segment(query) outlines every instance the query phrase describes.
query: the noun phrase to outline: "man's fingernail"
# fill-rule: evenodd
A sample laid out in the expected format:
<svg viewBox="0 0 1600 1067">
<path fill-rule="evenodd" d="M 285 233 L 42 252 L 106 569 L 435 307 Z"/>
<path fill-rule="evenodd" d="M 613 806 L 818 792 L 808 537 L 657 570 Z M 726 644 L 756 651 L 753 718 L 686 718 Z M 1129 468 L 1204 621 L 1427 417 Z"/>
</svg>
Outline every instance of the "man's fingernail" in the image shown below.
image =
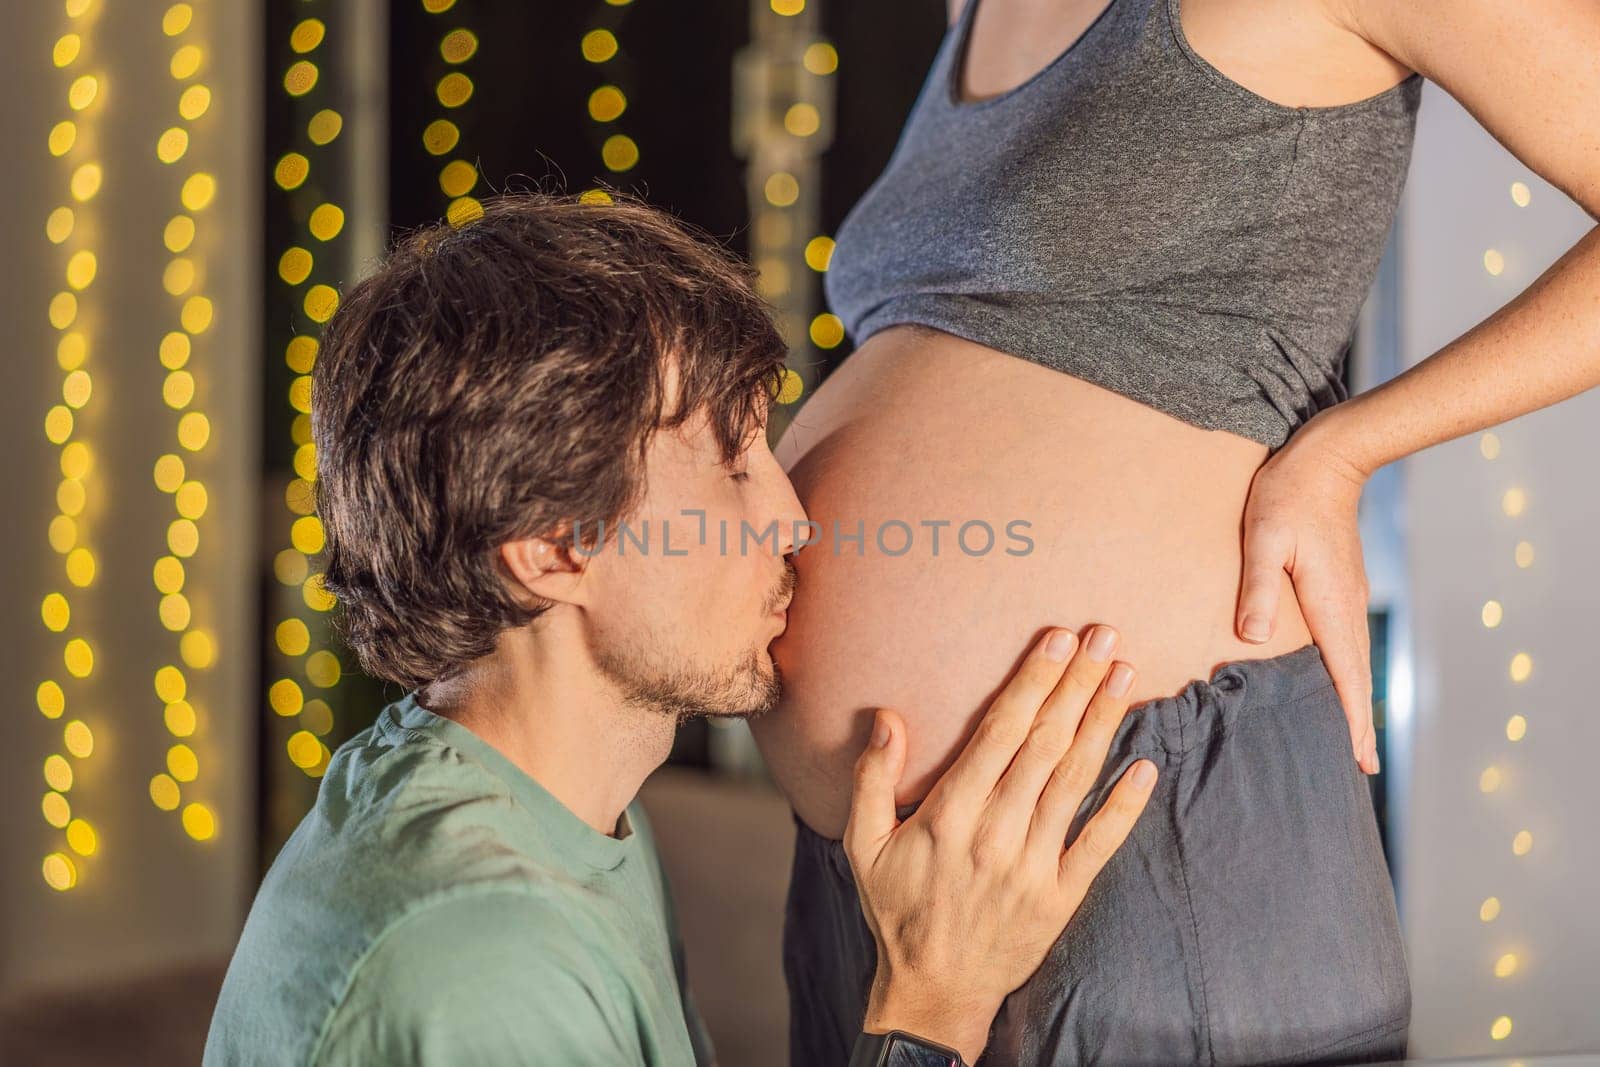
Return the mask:
<svg viewBox="0 0 1600 1067">
<path fill-rule="evenodd" d="M 1265 640 L 1268 636 L 1268 625 L 1264 616 L 1257 614 L 1246 615 L 1243 625 L 1243 634 L 1247 639 L 1256 640 Z"/>
<path fill-rule="evenodd" d="M 1076 642 L 1076 636 L 1072 631 L 1063 629 L 1057 631 L 1048 639 L 1045 650 L 1047 657 L 1054 661 L 1065 661 L 1070 655 Z"/>
<path fill-rule="evenodd" d="M 1156 779 L 1156 770 L 1153 763 L 1149 761 L 1141 761 L 1134 767 L 1132 779 L 1134 784 L 1141 788 L 1148 788 Z"/>
<path fill-rule="evenodd" d="M 883 716 L 877 716 L 872 738 L 873 746 L 882 747 L 886 745 L 890 737 L 890 729 Z"/>
</svg>

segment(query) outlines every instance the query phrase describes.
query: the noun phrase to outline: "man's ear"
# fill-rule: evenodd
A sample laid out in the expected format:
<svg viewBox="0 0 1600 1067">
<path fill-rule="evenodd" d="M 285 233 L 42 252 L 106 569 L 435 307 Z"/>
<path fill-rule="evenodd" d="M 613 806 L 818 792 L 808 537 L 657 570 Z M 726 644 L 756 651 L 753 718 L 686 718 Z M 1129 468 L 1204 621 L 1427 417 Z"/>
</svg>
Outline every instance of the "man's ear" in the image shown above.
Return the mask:
<svg viewBox="0 0 1600 1067">
<path fill-rule="evenodd" d="M 560 543 L 540 537 L 505 542 L 497 550 L 506 569 L 518 585 L 540 600 L 564 603 L 581 603 L 585 595 L 581 587 L 588 559 Z"/>
</svg>

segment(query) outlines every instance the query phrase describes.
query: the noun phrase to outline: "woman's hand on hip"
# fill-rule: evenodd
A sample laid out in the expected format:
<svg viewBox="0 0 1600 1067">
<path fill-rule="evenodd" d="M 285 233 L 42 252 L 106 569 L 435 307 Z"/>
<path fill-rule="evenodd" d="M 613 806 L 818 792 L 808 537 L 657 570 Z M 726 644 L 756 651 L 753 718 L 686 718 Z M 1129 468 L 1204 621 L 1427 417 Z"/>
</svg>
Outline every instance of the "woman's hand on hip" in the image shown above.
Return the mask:
<svg viewBox="0 0 1600 1067">
<path fill-rule="evenodd" d="M 896 818 L 895 791 L 904 767 L 907 741 L 904 721 L 893 711 L 878 709 L 873 737 L 857 762 L 851 810 L 844 841 L 866 919 L 877 943 L 879 957 L 864 1027 L 872 1033 L 899 1028 L 957 1048 L 971 1064 L 987 1042 L 989 1027 L 1004 998 L 1034 973 L 1080 903 L 1093 879 L 1128 835 L 1154 787 L 1156 768 L 1148 759 L 1135 762 L 1068 848 L 1066 838 L 1076 813 L 1101 773 L 1113 737 L 1125 715 L 1134 669 L 1109 657 L 1092 660 L 1070 630 L 1051 629 L 1038 641 L 987 710 L 964 749 L 914 813 L 902 822 Z"/>
<path fill-rule="evenodd" d="M 1327 666 L 1349 722 L 1354 757 L 1364 773 L 1375 774 L 1379 768 L 1373 719 L 1370 644 L 1367 613 L 1369 589 L 1364 566 L 1358 519 L 1359 499 L 1368 474 L 1327 445 L 1315 429 L 1323 411 L 1303 425 L 1254 475 L 1243 518 L 1243 575 L 1235 628 L 1242 640 L 1261 642 L 1270 637 L 1275 622 L 1281 571 L 1288 571 L 1308 629 Z"/>
</svg>

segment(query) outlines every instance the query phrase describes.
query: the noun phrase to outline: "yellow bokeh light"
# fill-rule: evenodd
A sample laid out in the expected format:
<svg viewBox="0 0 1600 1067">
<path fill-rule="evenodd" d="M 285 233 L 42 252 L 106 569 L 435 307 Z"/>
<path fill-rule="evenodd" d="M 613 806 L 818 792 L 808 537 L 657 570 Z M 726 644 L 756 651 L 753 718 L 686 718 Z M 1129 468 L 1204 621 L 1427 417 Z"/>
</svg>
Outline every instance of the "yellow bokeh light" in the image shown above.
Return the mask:
<svg viewBox="0 0 1600 1067">
<path fill-rule="evenodd" d="M 82 41 L 78 34 L 66 34 L 57 40 L 52 52 L 52 61 L 57 68 L 69 66 L 80 54 Z"/>
<path fill-rule="evenodd" d="M 91 826 L 81 818 L 77 818 L 70 821 L 67 825 L 65 835 L 68 846 L 74 851 L 83 856 L 93 855 L 97 848 L 97 835 Z"/>
<path fill-rule="evenodd" d="M 192 611 L 187 598 L 182 593 L 175 593 L 163 597 L 158 606 L 158 617 L 165 629 L 174 632 L 180 632 L 186 629 L 192 617 Z"/>
<path fill-rule="evenodd" d="M 444 119 L 436 119 L 424 129 L 422 138 L 425 149 L 432 155 L 442 155 L 452 150 L 460 140 L 460 129 L 451 121 Z"/>
<path fill-rule="evenodd" d="M 1494 975 L 1498 978 L 1508 978 L 1516 972 L 1518 965 L 1517 956 L 1513 953 L 1505 953 L 1496 960 L 1494 967 Z"/>
<path fill-rule="evenodd" d="M 176 215 L 166 225 L 163 232 L 163 242 L 168 251 L 177 254 L 186 251 L 193 242 L 196 230 L 194 220 L 186 215 Z"/>
<path fill-rule="evenodd" d="M 164 163 L 171 164 L 182 158 L 187 151 L 189 140 L 187 131 L 180 127 L 172 127 L 165 131 L 158 140 L 156 153 L 159 160 Z"/>
<path fill-rule="evenodd" d="M 1490 248 L 1483 253 L 1483 267 L 1491 276 L 1497 276 L 1504 272 L 1505 262 L 1503 254 L 1496 249 Z"/>
<path fill-rule="evenodd" d="M 1497 767 L 1489 766 L 1480 774 L 1479 785 L 1480 791 L 1484 793 L 1491 793 L 1498 789 L 1502 780 L 1502 775 Z"/>
<path fill-rule="evenodd" d="M 71 371 L 81 366 L 87 357 L 87 340 L 81 332 L 74 332 L 64 336 L 58 345 L 57 354 L 58 363 L 62 370 Z"/>
<path fill-rule="evenodd" d="M 88 12 L 92 5 L 92 0 L 66 0 L 64 7 L 67 15 L 71 18 L 76 18 L 80 17 Z"/>
<path fill-rule="evenodd" d="M 1534 560 L 1534 550 L 1532 544 L 1526 541 L 1521 541 L 1515 546 L 1514 555 L 1514 561 L 1519 568 L 1525 569 L 1531 566 Z"/>
<path fill-rule="evenodd" d="M 175 781 L 168 775 L 164 773 L 155 776 L 151 779 L 149 791 L 153 804 L 163 811 L 171 811 L 176 809 L 181 799 L 180 789 Z"/>
<path fill-rule="evenodd" d="M 178 3 L 169 8 L 163 17 L 162 28 L 165 35 L 170 36 L 176 36 L 188 28 L 192 20 L 193 8 L 187 3 Z"/>
<path fill-rule="evenodd" d="M 63 632 L 70 623 L 70 604 L 61 593 L 51 592 L 44 597 L 41 603 L 41 615 L 44 625 L 53 632 Z"/>
<path fill-rule="evenodd" d="M 291 422 L 290 431 L 291 440 L 298 446 L 303 446 L 311 443 L 312 436 L 311 419 L 308 413 L 295 414 Z M 314 475 L 302 475 L 306 478 L 314 478 Z M 298 469 L 299 461 L 297 457 L 296 464 Z"/>
<path fill-rule="evenodd" d="M 47 438 L 51 443 L 59 445 L 66 441 L 71 435 L 74 424 L 74 419 L 71 408 L 65 405 L 54 405 L 48 410 L 45 421 L 45 433 Z"/>
<path fill-rule="evenodd" d="M 296 473 L 303 479 L 310 481 L 314 481 L 316 477 L 316 450 L 314 444 L 308 443 L 297 447 L 293 460 L 293 466 Z"/>
<path fill-rule="evenodd" d="M 311 117 L 307 126 L 308 137 L 315 145 L 324 146 L 336 139 L 342 130 L 342 117 L 338 112 L 331 109 L 323 109 Z"/>
<path fill-rule="evenodd" d="M 62 793 L 68 792 L 72 788 L 74 777 L 71 766 L 65 758 L 58 754 L 52 754 L 44 760 L 43 773 L 45 780 L 52 790 Z"/>
<path fill-rule="evenodd" d="M 173 493 L 183 483 L 185 476 L 185 465 L 179 456 L 172 454 L 165 454 L 159 458 L 154 466 L 153 473 L 155 484 L 162 492 Z"/>
<path fill-rule="evenodd" d="M 295 515 L 307 515 L 316 512 L 315 487 L 306 480 L 298 477 L 289 481 L 285 486 L 284 497 L 285 506 Z M 286 552 L 294 551 L 286 548 Z M 297 581 L 289 584 L 299 584 Z"/>
<path fill-rule="evenodd" d="M 471 59 L 478 49 L 479 40 L 470 30 L 458 28 L 445 35 L 440 44 L 440 54 L 447 63 L 459 64 Z"/>
<path fill-rule="evenodd" d="M 308 680 L 317 687 L 327 689 L 337 685 L 342 675 L 342 666 L 334 653 L 327 650 L 320 650 L 308 656 L 305 667 Z"/>
<path fill-rule="evenodd" d="M 215 836 L 216 824 L 214 815 L 205 805 L 198 803 L 190 803 L 184 807 L 181 818 L 185 832 L 192 838 L 199 841 L 207 840 Z"/>
<path fill-rule="evenodd" d="M 54 209 L 47 218 L 46 227 L 46 234 L 51 243 L 58 244 L 63 242 L 70 236 L 75 224 L 75 215 L 70 208 L 63 206 Z"/>
<path fill-rule="evenodd" d="M 64 569 L 69 581 L 80 588 L 85 588 L 92 584 L 96 571 L 96 560 L 88 548 L 76 547 L 67 555 Z"/>
<path fill-rule="evenodd" d="M 637 165 L 640 155 L 637 145 L 632 138 L 624 134 L 613 134 L 604 141 L 601 151 L 602 161 L 607 168 L 614 172 L 626 171 Z"/>
<path fill-rule="evenodd" d="M 1513 201 L 1518 207 L 1527 207 L 1531 201 L 1531 190 L 1527 184 L 1519 180 L 1511 183 L 1510 194 Z"/>
<path fill-rule="evenodd" d="M 1515 742 L 1520 740 L 1526 735 L 1527 721 L 1523 715 L 1517 714 L 1510 717 L 1507 723 L 1505 731 L 1508 740 Z"/>
<path fill-rule="evenodd" d="M 307 702 L 299 717 L 301 725 L 312 733 L 320 736 L 329 732 L 333 725 L 333 717 L 331 709 L 325 701 L 318 697 Z"/>
<path fill-rule="evenodd" d="M 71 819 L 71 811 L 70 804 L 64 796 L 56 792 L 47 792 L 41 800 L 41 814 L 48 824 L 59 829 L 65 827 Z"/>
<path fill-rule="evenodd" d="M 69 260 L 66 272 L 66 279 L 69 286 L 80 291 L 88 287 L 93 281 L 97 273 L 97 259 L 94 253 L 88 250 L 79 250 Z"/>
<path fill-rule="evenodd" d="M 48 140 L 48 147 L 52 155 L 58 157 L 66 154 L 72 148 L 76 141 L 77 127 L 71 120 L 64 120 L 57 123 L 51 130 Z"/>
<path fill-rule="evenodd" d="M 283 81 L 284 87 L 288 94 L 295 97 L 303 96 L 314 88 L 318 80 L 319 72 L 315 64 L 307 60 L 301 60 L 292 64 L 285 73 Z"/>
<path fill-rule="evenodd" d="M 462 106 L 472 97 L 474 85 L 471 79 L 461 72 L 452 72 L 442 77 L 436 88 L 436 97 L 445 108 L 456 108 Z"/>
<path fill-rule="evenodd" d="M 313 258 L 307 250 L 297 245 L 286 250 L 280 258 L 278 269 L 280 278 L 292 286 L 296 286 L 302 283 L 309 277 L 314 264 Z"/>
<path fill-rule="evenodd" d="M 60 468 L 65 477 L 71 479 L 83 479 L 93 466 L 93 454 L 83 441 L 76 441 L 63 446 L 60 455 Z"/>
<path fill-rule="evenodd" d="M 458 228 L 482 217 L 483 211 L 481 203 L 473 197 L 465 196 L 453 200 L 448 207 L 446 213 L 446 218 L 451 226 Z"/>
<path fill-rule="evenodd" d="M 275 631 L 276 644 L 280 651 L 289 656 L 303 656 L 309 648 L 310 640 L 309 630 L 303 621 L 297 618 L 290 618 L 279 623 Z"/>
<path fill-rule="evenodd" d="M 771 9 L 779 15 L 788 16 L 796 15 L 803 11 L 805 5 L 804 0 L 770 0 Z"/>
<path fill-rule="evenodd" d="M 200 629 L 191 629 L 181 637 L 179 644 L 181 657 L 187 666 L 199 670 L 211 666 L 215 658 L 215 642 L 207 631 Z"/>
<path fill-rule="evenodd" d="M 183 700 L 167 703 L 163 715 L 164 723 L 169 732 L 175 737 L 188 737 L 193 734 L 197 724 L 196 714 L 191 704 Z"/>
<path fill-rule="evenodd" d="M 70 674 L 77 678 L 86 678 L 92 673 L 94 658 L 91 646 L 83 638 L 74 638 L 68 642 L 63 651 L 63 664 Z"/>
<path fill-rule="evenodd" d="M 197 481 L 188 481 L 181 485 L 175 495 L 175 508 L 182 517 L 197 520 L 205 514 L 208 504 L 208 494 L 203 484 Z"/>
<path fill-rule="evenodd" d="M 611 122 L 623 114 L 627 105 L 626 97 L 618 87 L 613 85 L 603 85 L 591 92 L 588 102 L 588 110 L 591 118 L 598 122 Z"/>
<path fill-rule="evenodd" d="M 163 272 L 163 287 L 169 295 L 180 296 L 192 288 L 196 280 L 196 269 L 194 261 L 186 257 L 178 257 L 171 260 Z"/>
<path fill-rule="evenodd" d="M 323 582 L 323 574 L 314 572 L 301 586 L 302 598 L 308 607 L 319 612 L 328 612 L 337 604 L 337 598 L 327 590 Z"/>
<path fill-rule="evenodd" d="M 169 664 L 158 669 L 153 676 L 154 689 L 159 699 L 166 703 L 184 699 L 187 694 L 186 678 L 178 668 Z"/>
<path fill-rule="evenodd" d="M 821 117 L 817 108 L 811 104 L 802 102 L 791 105 L 784 116 L 784 127 L 791 135 L 803 137 L 813 135 L 820 129 Z"/>
<path fill-rule="evenodd" d="M 81 720 L 71 720 L 63 727 L 63 745 L 69 753 L 79 759 L 85 759 L 92 755 L 94 747 L 94 736 L 88 725 Z"/>
<path fill-rule="evenodd" d="M 618 43 L 614 35 L 607 29 L 594 29 L 585 34 L 581 39 L 580 48 L 583 57 L 590 62 L 597 63 L 605 62 L 615 56 L 618 50 Z"/>
<path fill-rule="evenodd" d="M 75 294 L 64 290 L 53 297 L 50 304 L 48 313 L 51 324 L 58 330 L 64 330 L 76 320 L 78 304 Z"/>
<path fill-rule="evenodd" d="M 205 209 L 215 197 L 217 185 L 214 176 L 208 173 L 202 172 L 191 175 L 184 183 L 180 192 L 180 200 L 188 211 L 199 211 Z"/>
<path fill-rule="evenodd" d="M 305 581 L 309 571 L 308 561 L 304 555 L 293 549 L 282 549 L 274 556 L 274 576 L 284 586 L 299 586 Z"/>
<path fill-rule="evenodd" d="M 65 712 L 65 699 L 64 692 L 58 683 L 52 680 L 48 680 L 41 683 L 36 689 L 36 703 L 40 711 L 46 718 L 57 719 Z"/>
<path fill-rule="evenodd" d="M 1486 432 L 1480 436 L 1479 442 L 1480 452 L 1485 459 L 1493 460 L 1499 456 L 1501 449 L 1501 442 L 1497 435 L 1491 432 Z"/>
<path fill-rule="evenodd" d="M 99 88 L 99 82 L 97 78 L 91 75 L 83 75 L 74 80 L 68 90 L 68 104 L 72 110 L 81 111 L 89 107 L 97 99 Z"/>
<path fill-rule="evenodd" d="M 793 175 L 787 172 L 779 171 L 769 176 L 764 185 L 764 194 L 769 203 L 780 207 L 792 205 L 799 197 L 799 184 Z"/>
<path fill-rule="evenodd" d="M 1491 1038 L 1496 1041 L 1503 1040 L 1511 1034 L 1513 1025 L 1509 1016 L 1502 1015 L 1495 1020 L 1491 1026 L 1490 1033 Z"/>
<path fill-rule="evenodd" d="M 81 203 L 90 200 L 99 192 L 102 181 L 102 169 L 98 163 L 86 163 L 75 170 L 69 182 L 69 188 L 72 196 Z"/>
<path fill-rule="evenodd" d="M 177 80 L 185 80 L 195 75 L 200 68 L 203 57 L 200 48 L 194 45 L 185 45 L 176 50 L 172 57 L 169 68 L 171 76 Z"/>
<path fill-rule="evenodd" d="M 831 237 L 818 235 L 808 242 L 804 250 L 804 257 L 808 266 L 815 271 L 824 272 L 828 269 L 835 246 L 835 242 Z"/>
<path fill-rule="evenodd" d="M 286 717 L 297 715 L 304 704 L 304 696 L 300 686 L 293 679 L 283 678 L 276 681 L 269 687 L 268 694 L 269 705 L 278 715 Z"/>
<path fill-rule="evenodd" d="M 1515 682 L 1524 682 L 1531 675 L 1532 665 L 1531 657 L 1526 653 L 1517 653 L 1512 658 L 1509 665 L 1509 676 Z"/>
<path fill-rule="evenodd" d="M 318 342 L 316 338 L 306 335 L 300 335 L 291 340 L 286 349 L 286 361 L 289 367 L 300 375 L 310 374 L 318 351 Z"/>
<path fill-rule="evenodd" d="M 463 160 L 453 160 L 440 171 L 439 184 L 445 195 L 452 198 L 464 196 L 477 184 L 478 172 L 473 165 Z"/>
<path fill-rule="evenodd" d="M 299 551 L 308 555 L 313 555 L 321 551 L 325 542 L 322 524 L 316 516 L 306 516 L 295 520 L 291 528 L 291 544 Z"/>
<path fill-rule="evenodd" d="M 166 761 L 169 774 L 179 783 L 193 782 L 198 775 L 198 760 L 194 752 L 188 745 L 179 743 L 170 747 L 167 752 Z"/>
<path fill-rule="evenodd" d="M 180 560 L 170 555 L 162 555 L 152 567 L 152 578 L 156 589 L 164 595 L 182 591 L 186 577 L 185 568 Z"/>
<path fill-rule="evenodd" d="M 290 33 L 290 47 L 294 52 L 303 54 L 314 50 L 324 39 L 326 27 L 320 19 L 308 18 L 297 24 Z"/>
<path fill-rule="evenodd" d="M 436 14 L 441 13 L 451 8 L 457 0 L 422 0 L 422 5 L 425 11 Z"/>
<path fill-rule="evenodd" d="M 81 513 L 86 503 L 86 491 L 82 483 L 74 479 L 64 479 L 59 485 L 57 491 L 57 506 L 64 515 L 75 516 Z"/>
<path fill-rule="evenodd" d="M 1491 600 L 1484 603 L 1481 612 L 1481 619 L 1484 626 L 1488 628 L 1498 627 L 1503 619 L 1503 608 L 1499 601 Z"/>
<path fill-rule="evenodd" d="M 327 322 L 337 308 L 339 299 L 337 291 L 326 284 L 312 285 L 306 293 L 303 304 L 305 313 L 312 321 L 320 324 Z"/>
<path fill-rule="evenodd" d="M 46 856 L 42 865 L 42 874 L 47 885 L 58 891 L 65 891 L 75 887 L 77 880 L 77 872 L 72 860 L 62 853 L 56 852 Z"/>
<path fill-rule="evenodd" d="M 302 413 L 306 413 L 310 411 L 312 395 L 312 380 L 309 376 L 303 375 L 296 378 L 291 382 L 288 392 L 288 401 L 293 409 Z"/>
<path fill-rule="evenodd" d="M 579 202 L 587 204 L 609 204 L 614 202 L 614 198 L 605 190 L 596 188 L 591 188 L 583 191 L 579 197 Z"/>
<path fill-rule="evenodd" d="M 321 241 L 330 241 L 342 231 L 345 218 L 344 212 L 336 205 L 329 203 L 323 203 L 313 210 L 308 218 L 308 229 L 312 236 Z"/>
<path fill-rule="evenodd" d="M 812 319 L 808 333 L 812 341 L 818 348 L 831 349 L 838 346 L 845 339 L 845 332 L 841 318 L 831 313 L 822 313 Z"/>
<path fill-rule="evenodd" d="M 160 361 L 164 367 L 175 370 L 181 368 L 187 363 L 192 351 L 192 343 L 188 335 L 178 331 L 173 331 L 165 335 L 160 345 L 159 352 Z"/>
<path fill-rule="evenodd" d="M 167 542 L 168 548 L 173 554 L 183 558 L 190 558 L 198 551 L 199 533 L 195 524 L 191 520 L 179 519 L 170 523 L 168 527 Z"/>
<path fill-rule="evenodd" d="M 48 529 L 48 539 L 53 549 L 63 555 L 70 551 L 76 545 L 77 533 L 76 523 L 70 517 L 63 515 L 57 515 L 52 519 Z"/>
<path fill-rule="evenodd" d="M 1526 855 L 1531 849 L 1533 845 L 1533 840 L 1531 832 L 1524 830 L 1515 834 L 1512 843 L 1512 850 L 1514 855 L 1521 856 Z"/>
<path fill-rule="evenodd" d="M 178 443 L 194 453 L 205 448 L 205 443 L 211 440 L 211 421 L 197 411 L 190 411 L 178 420 Z"/>
<path fill-rule="evenodd" d="M 206 113 L 211 104 L 211 90 L 203 84 L 195 84 L 186 88 L 180 95 L 178 109 L 181 117 L 189 121 L 197 119 Z"/>
<path fill-rule="evenodd" d="M 287 739 L 286 747 L 290 760 L 297 766 L 303 769 L 310 769 L 317 764 L 321 756 L 322 743 L 315 735 L 305 730 L 298 730 Z"/>
<path fill-rule="evenodd" d="M 284 190 L 293 190 L 303 184 L 309 174 L 309 159 L 298 152 L 290 152 L 281 157 L 274 169 L 274 180 Z"/>
<path fill-rule="evenodd" d="M 72 371 L 64 378 L 62 391 L 65 404 L 71 409 L 80 409 L 84 407 L 92 395 L 92 378 L 87 372 L 80 369 Z"/>
<path fill-rule="evenodd" d="M 210 299 L 203 296 L 194 296 L 186 299 L 180 311 L 180 326 L 191 335 L 203 333 L 210 327 L 214 313 L 214 307 Z"/>
</svg>

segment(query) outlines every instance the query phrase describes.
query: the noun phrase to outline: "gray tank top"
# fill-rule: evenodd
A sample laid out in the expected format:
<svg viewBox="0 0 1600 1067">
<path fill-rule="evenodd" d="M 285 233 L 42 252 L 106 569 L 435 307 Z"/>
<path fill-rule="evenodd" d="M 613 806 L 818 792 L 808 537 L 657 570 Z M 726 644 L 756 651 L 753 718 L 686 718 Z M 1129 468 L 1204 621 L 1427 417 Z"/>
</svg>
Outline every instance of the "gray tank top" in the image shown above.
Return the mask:
<svg viewBox="0 0 1600 1067">
<path fill-rule="evenodd" d="M 920 323 L 1095 383 L 1205 429 L 1226 430 L 1275 448 L 1315 412 L 1347 398 L 1339 371 L 1384 247 L 1408 167 L 1423 79 L 1419 73 L 1363 101 L 1328 107 L 1292 107 L 1269 101 L 1228 78 L 1194 51 L 1180 29 L 1178 0 L 1114 0 L 1074 44 L 1021 85 L 994 98 L 960 103 L 957 74 L 978 0 L 968 0 L 957 22 L 947 31 L 885 169 L 842 221 L 824 284 L 825 297 L 856 346 L 891 323 Z"/>
</svg>

